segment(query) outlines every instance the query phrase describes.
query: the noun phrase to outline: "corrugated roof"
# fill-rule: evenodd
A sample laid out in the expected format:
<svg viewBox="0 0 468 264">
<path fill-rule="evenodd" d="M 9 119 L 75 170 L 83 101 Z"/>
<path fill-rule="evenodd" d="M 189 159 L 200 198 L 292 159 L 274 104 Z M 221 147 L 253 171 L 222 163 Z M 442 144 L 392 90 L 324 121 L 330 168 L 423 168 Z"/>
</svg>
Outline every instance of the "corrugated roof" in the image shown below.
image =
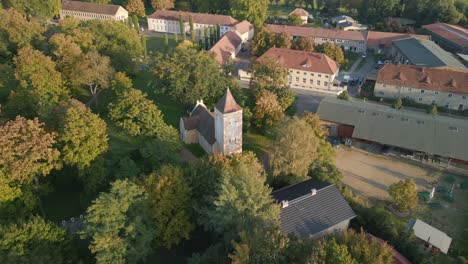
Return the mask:
<svg viewBox="0 0 468 264">
<path fill-rule="evenodd" d="M 104 4 L 86 2 L 76 1 L 67 1 L 67 0 L 62 2 L 62 10 L 65 10 L 82 12 L 98 14 L 115 15 L 121 6 L 118 5 Z"/>
<path fill-rule="evenodd" d="M 389 106 L 357 100 L 341 100 L 334 98 L 324 98 L 320 104 L 317 113 L 322 120 L 354 126 L 353 137 L 380 143 L 380 144 L 398 147 L 456 159 L 468 161 L 468 120 L 460 118 L 456 118 L 440 115 L 431 115 L 424 112 L 419 112 L 402 109 L 398 110 L 394 109 Z"/>
<path fill-rule="evenodd" d="M 452 238 L 448 236 L 443 232 L 418 219 L 417 219 L 414 224 L 412 228 L 416 237 L 417 237 L 424 241 L 428 242 L 434 246 L 440 249 L 443 253 L 447 254 L 452 240 Z"/>
<path fill-rule="evenodd" d="M 227 88 L 222 98 L 216 103 L 215 108 L 219 110 L 222 113 L 229 113 L 239 111 L 243 109 L 237 104 L 237 103 L 232 95 L 229 88 Z"/>
<path fill-rule="evenodd" d="M 435 67 L 450 66 L 465 69 L 465 66 L 455 58 L 449 53 L 444 50 L 432 41 L 414 38 L 407 38 L 405 39 L 397 40 L 393 41 L 393 45 L 408 59 L 410 64 L 421 66 L 430 67 Z"/>
<path fill-rule="evenodd" d="M 399 64 L 400 65 L 388 64 L 378 71 L 376 83 L 380 83 L 394 85 L 424 89 L 441 91 L 451 93 L 460 93 L 464 94 L 468 93 L 468 70 L 448 67 L 436 68 L 418 67 L 420 66 Z"/>
<path fill-rule="evenodd" d="M 296 9 L 292 11 L 289 15 L 296 14 L 300 16 L 307 16 L 310 14 L 307 11 L 301 8 L 296 8 Z"/>
<path fill-rule="evenodd" d="M 436 23 L 432 24 L 422 26 L 427 30 L 432 32 L 437 35 L 461 46 L 462 47 L 468 47 L 468 30 L 465 28 L 455 25 L 448 24 L 444 23 Z"/>
<path fill-rule="evenodd" d="M 409 38 L 411 37 L 415 38 L 424 39 L 430 40 L 430 36 L 426 35 L 409 34 L 401 33 L 382 32 L 376 31 L 368 31 L 368 37 L 367 42 L 368 46 L 377 46 L 382 45 L 389 48 L 394 40 Z"/>
<path fill-rule="evenodd" d="M 275 48 L 273 47 L 256 60 L 259 62 L 261 62 L 268 58 L 270 59 L 272 58 L 277 60 L 285 67 L 291 69 L 295 69 L 305 71 L 315 72 L 327 74 L 335 74 L 339 68 L 338 63 L 333 60 L 326 55 L 322 53 L 306 52 L 307 51 L 296 50 L 281 48 Z"/>
<path fill-rule="evenodd" d="M 335 39 L 351 40 L 358 41 L 366 41 L 366 33 L 359 31 L 346 31 L 334 29 L 329 29 L 308 27 L 294 26 L 280 25 L 268 24 L 267 27 L 273 32 L 278 34 L 281 33 L 286 33 L 292 36 L 317 37 Z"/>
<path fill-rule="evenodd" d="M 215 58 L 217 62 L 223 65 L 227 63 L 232 57 L 230 56 L 235 53 L 236 49 L 242 44 L 242 40 L 240 36 L 236 33 L 233 31 L 228 31 L 224 36 L 220 38 L 220 40 L 208 51 L 214 54 L 215 54 Z"/>
<path fill-rule="evenodd" d="M 354 218 L 356 215 L 335 186 L 330 184 L 321 182 L 313 179 L 310 179 L 303 182 L 283 188 L 272 193 L 272 195 L 276 201 L 281 202 L 288 199 L 288 206 L 281 208 L 280 219 L 280 227 L 282 231 L 288 234 L 293 234 L 300 238 L 317 235 L 326 230 L 344 221 Z M 312 195 L 312 189 L 317 189 L 316 195 Z"/>
<path fill-rule="evenodd" d="M 158 10 L 151 15 L 147 18 L 158 19 L 162 19 L 175 21 L 179 21 L 179 15 L 181 15 L 183 20 L 188 23 L 189 17 L 192 16 L 193 22 L 199 24 L 215 25 L 218 24 L 225 26 L 233 26 L 240 21 L 235 19 L 230 16 L 213 14 L 199 13 L 186 12 L 169 10 Z"/>
</svg>

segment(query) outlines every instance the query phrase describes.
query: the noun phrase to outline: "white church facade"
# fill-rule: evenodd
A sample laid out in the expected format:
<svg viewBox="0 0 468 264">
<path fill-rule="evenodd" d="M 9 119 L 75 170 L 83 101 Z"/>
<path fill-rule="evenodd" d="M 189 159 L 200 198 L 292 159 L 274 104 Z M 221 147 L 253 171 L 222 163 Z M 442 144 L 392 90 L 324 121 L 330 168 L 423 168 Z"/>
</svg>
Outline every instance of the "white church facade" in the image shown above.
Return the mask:
<svg viewBox="0 0 468 264">
<path fill-rule="evenodd" d="M 229 155 L 242 152 L 242 109 L 237 103 L 228 88 L 223 96 L 214 107 L 214 112 L 212 112 L 204 105 L 202 100 L 198 101 L 196 105 L 190 114 L 190 117 L 180 119 L 180 131 L 182 139 L 186 144 L 191 144 L 196 143 L 200 144 L 207 153 L 220 153 L 226 156 Z"/>
</svg>

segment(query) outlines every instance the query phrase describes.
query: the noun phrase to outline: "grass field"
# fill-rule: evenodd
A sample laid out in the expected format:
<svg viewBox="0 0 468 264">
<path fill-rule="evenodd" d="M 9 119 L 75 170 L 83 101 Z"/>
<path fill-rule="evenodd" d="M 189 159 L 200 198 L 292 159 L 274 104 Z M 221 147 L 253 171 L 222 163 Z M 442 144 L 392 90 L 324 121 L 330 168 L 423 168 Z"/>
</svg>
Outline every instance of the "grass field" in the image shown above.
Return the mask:
<svg viewBox="0 0 468 264">
<path fill-rule="evenodd" d="M 147 46 L 147 50 L 149 54 L 157 52 L 160 52 L 164 53 L 168 51 L 172 44 L 173 46 L 174 44 L 174 40 L 169 38 L 168 41 L 169 48 L 168 46 L 167 48 L 165 44 L 164 43 L 164 39 L 163 37 L 147 36 L 146 35 Z"/>
</svg>

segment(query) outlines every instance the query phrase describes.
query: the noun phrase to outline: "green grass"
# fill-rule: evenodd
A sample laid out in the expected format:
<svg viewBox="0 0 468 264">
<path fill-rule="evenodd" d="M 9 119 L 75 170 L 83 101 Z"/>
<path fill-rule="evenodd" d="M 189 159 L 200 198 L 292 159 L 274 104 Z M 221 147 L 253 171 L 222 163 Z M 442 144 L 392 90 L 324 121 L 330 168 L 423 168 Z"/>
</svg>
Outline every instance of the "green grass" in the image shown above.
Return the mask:
<svg viewBox="0 0 468 264">
<path fill-rule="evenodd" d="M 164 43 L 164 38 L 162 37 L 147 36 L 146 38 L 147 40 L 147 50 L 149 54 L 159 52 L 164 53 L 168 51 L 170 47 L 170 46 L 174 44 L 172 39 L 169 39 L 169 47 L 166 47 Z"/>
<path fill-rule="evenodd" d="M 252 130 L 245 133 L 243 133 L 243 150 L 246 151 L 251 151 L 255 153 L 258 157 L 260 157 L 267 153 L 269 147 L 271 143 L 271 140 L 267 137 L 259 132 L 255 131 Z"/>
<path fill-rule="evenodd" d="M 279 5 L 270 4 L 267 11 L 267 16 L 288 16 L 290 12 L 291 12 L 296 8 L 295 6 L 291 6 Z"/>
<path fill-rule="evenodd" d="M 344 52 L 344 57 L 346 61 L 347 59 L 347 63 L 345 63 L 342 65 L 342 69 L 346 71 L 350 69 L 356 61 L 360 58 L 360 54 L 354 52 L 346 51 L 348 52 Z"/>
</svg>

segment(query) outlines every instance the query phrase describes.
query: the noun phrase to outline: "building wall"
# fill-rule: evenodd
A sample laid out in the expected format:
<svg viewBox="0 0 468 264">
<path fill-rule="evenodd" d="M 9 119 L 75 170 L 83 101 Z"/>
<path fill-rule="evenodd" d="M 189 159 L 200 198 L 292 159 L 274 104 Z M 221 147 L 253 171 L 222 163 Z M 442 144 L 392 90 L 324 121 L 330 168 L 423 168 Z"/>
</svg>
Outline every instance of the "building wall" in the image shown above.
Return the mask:
<svg viewBox="0 0 468 264">
<path fill-rule="evenodd" d="M 198 133 L 199 143 L 205 151 L 209 154 L 215 152 L 214 145 L 210 145 L 202 135 L 197 132 Z"/>
<path fill-rule="evenodd" d="M 357 53 L 361 53 L 366 51 L 366 42 L 364 41 L 347 40 L 341 39 L 327 38 L 317 37 L 313 37 L 315 46 L 316 45 L 321 44 L 328 42 L 330 42 L 338 46 L 342 46 L 345 50 L 346 51 L 352 51 Z"/>
<path fill-rule="evenodd" d="M 125 9 L 121 8 L 120 7 L 118 11 L 115 15 L 111 15 L 94 13 L 81 12 L 68 10 L 60 10 L 60 18 L 63 19 L 67 17 L 72 17 L 76 18 L 80 20 L 90 20 L 94 19 L 103 20 L 115 20 L 120 21 L 129 19 L 128 18 L 128 13 Z"/>
<path fill-rule="evenodd" d="M 333 82 L 335 78 L 338 74 L 338 70 L 335 74 L 328 74 L 313 72 L 299 70 L 293 69 L 289 69 L 289 74 L 288 78 L 289 84 L 293 86 L 297 86 L 305 88 L 310 88 L 326 90 L 331 90 L 333 86 Z"/>
<path fill-rule="evenodd" d="M 148 18 L 148 29 L 158 32 L 170 33 L 174 33 L 181 34 L 180 29 L 179 20 L 170 20 L 160 19 Z M 202 34 L 204 29 L 204 28 L 216 26 L 216 24 L 202 24 L 194 23 L 194 30 L 197 35 L 199 33 L 196 31 L 202 30 Z M 221 25 L 221 35 L 223 35 L 233 27 L 230 26 L 225 26 Z M 190 26 L 188 21 L 184 21 L 184 29 L 186 33 L 190 33 Z"/>
<path fill-rule="evenodd" d="M 242 110 L 237 111 L 232 113 L 222 114 L 219 110 L 215 108 L 215 137 L 219 147 L 219 151 L 224 155 L 228 155 L 242 152 Z"/>
<path fill-rule="evenodd" d="M 443 37 L 442 37 L 435 33 L 429 30 L 424 29 L 424 33 L 431 35 L 431 39 L 440 46 L 444 49 L 450 52 L 457 53 L 461 53 L 468 54 L 468 47 L 463 47 Z"/>
<path fill-rule="evenodd" d="M 350 220 L 345 220 L 331 227 L 330 228 L 319 233 L 314 235 L 313 238 L 318 238 L 329 235 L 335 233 L 341 233 L 347 230 L 348 229 Z"/>
<path fill-rule="evenodd" d="M 185 129 L 184 124 L 182 119 L 181 117 L 179 124 L 180 130 L 180 134 L 183 142 L 187 144 L 198 143 L 199 143 L 198 135 L 198 131 L 196 129 L 188 130 Z"/>
<path fill-rule="evenodd" d="M 374 94 L 378 97 L 391 98 L 409 98 L 413 100 L 418 103 L 430 105 L 435 104 L 440 107 L 444 107 L 455 110 L 463 110 L 468 109 L 468 100 L 467 98 L 468 94 L 449 93 L 447 92 L 430 90 L 411 87 L 391 85 L 382 83 L 376 83 L 374 90 Z"/>
</svg>

